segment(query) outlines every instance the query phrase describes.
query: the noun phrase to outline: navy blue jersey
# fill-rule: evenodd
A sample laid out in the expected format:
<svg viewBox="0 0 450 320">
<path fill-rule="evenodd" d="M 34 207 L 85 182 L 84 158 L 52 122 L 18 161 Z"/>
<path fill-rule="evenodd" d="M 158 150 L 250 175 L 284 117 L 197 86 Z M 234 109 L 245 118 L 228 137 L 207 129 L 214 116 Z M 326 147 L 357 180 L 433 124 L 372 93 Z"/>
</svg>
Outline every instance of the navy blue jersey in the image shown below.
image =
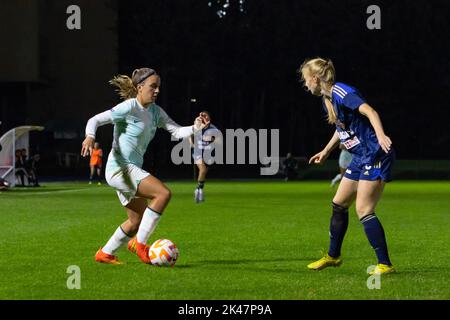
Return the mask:
<svg viewBox="0 0 450 320">
<path fill-rule="evenodd" d="M 341 142 L 346 148 L 353 155 L 359 158 L 363 161 L 371 161 L 382 155 L 381 152 L 384 152 L 379 144 L 374 130 L 368 118 L 360 113 L 358 109 L 362 104 L 367 103 L 357 89 L 348 85 L 341 83 L 337 83 L 333 86 L 332 95 L 332 103 L 337 116 L 336 127 Z M 326 113 L 325 101 L 323 102 L 324 108 Z"/>
</svg>

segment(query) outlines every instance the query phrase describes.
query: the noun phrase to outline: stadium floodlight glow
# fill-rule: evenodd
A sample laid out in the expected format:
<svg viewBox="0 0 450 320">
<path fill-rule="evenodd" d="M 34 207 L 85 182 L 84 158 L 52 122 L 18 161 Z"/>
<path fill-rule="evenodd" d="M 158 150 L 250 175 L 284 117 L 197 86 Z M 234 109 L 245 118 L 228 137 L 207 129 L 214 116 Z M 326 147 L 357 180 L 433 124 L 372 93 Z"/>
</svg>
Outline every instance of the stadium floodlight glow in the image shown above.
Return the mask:
<svg viewBox="0 0 450 320">
<path fill-rule="evenodd" d="M 226 14 L 226 11 L 222 10 L 220 10 L 216 12 L 219 17 L 219 18 L 223 18 Z"/>
<path fill-rule="evenodd" d="M 209 1 L 207 6 L 214 9 L 218 17 L 222 19 L 223 18 L 227 15 L 228 11 L 229 10 L 233 8 L 234 4 L 229 2 L 231 1 L 229 0 L 219 0 L 215 1 Z M 245 0 L 239 0 L 236 4 L 240 13 L 244 13 L 245 9 L 244 11 Z"/>
</svg>

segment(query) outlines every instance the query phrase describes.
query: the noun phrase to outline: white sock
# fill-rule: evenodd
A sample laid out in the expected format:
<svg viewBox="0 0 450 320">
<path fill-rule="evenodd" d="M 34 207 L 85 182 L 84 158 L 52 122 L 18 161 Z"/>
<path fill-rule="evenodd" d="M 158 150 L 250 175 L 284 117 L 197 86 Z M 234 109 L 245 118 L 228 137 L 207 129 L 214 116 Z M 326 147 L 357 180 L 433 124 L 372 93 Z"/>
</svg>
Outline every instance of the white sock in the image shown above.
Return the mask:
<svg viewBox="0 0 450 320">
<path fill-rule="evenodd" d="M 119 226 L 113 235 L 102 249 L 103 252 L 112 255 L 124 244 L 128 242 L 131 238 L 126 234 L 124 232 L 120 226 Z"/>
<path fill-rule="evenodd" d="M 147 208 L 144 212 L 143 217 L 138 230 L 137 237 L 137 242 L 141 243 L 142 244 L 146 244 L 150 236 L 154 231 L 160 219 L 161 215 L 149 208 Z"/>
<path fill-rule="evenodd" d="M 342 178 L 341 174 L 337 174 L 333 180 L 331 181 L 335 182 L 340 181 Z"/>
</svg>

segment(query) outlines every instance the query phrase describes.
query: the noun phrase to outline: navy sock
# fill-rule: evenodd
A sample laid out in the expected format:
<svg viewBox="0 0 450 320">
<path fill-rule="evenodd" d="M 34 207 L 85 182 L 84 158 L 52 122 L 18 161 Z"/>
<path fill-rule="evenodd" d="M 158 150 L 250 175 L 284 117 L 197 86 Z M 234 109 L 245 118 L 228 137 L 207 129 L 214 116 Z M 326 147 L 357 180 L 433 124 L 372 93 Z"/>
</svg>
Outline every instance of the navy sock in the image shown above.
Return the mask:
<svg viewBox="0 0 450 320">
<path fill-rule="evenodd" d="M 363 224 L 366 235 L 373 249 L 374 249 L 378 259 L 378 263 L 381 264 L 391 265 L 390 258 L 389 260 L 387 245 L 384 230 L 380 222 L 375 213 L 367 215 L 360 219 L 361 223 Z"/>
<path fill-rule="evenodd" d="M 334 258 L 338 258 L 341 254 L 341 248 L 348 225 L 348 209 L 340 206 L 332 202 L 333 212 L 330 223 L 330 244 L 329 248 L 328 255 Z"/>
<path fill-rule="evenodd" d="M 205 182 L 203 181 L 198 181 L 198 187 L 196 188 L 203 189 L 204 187 Z"/>
</svg>

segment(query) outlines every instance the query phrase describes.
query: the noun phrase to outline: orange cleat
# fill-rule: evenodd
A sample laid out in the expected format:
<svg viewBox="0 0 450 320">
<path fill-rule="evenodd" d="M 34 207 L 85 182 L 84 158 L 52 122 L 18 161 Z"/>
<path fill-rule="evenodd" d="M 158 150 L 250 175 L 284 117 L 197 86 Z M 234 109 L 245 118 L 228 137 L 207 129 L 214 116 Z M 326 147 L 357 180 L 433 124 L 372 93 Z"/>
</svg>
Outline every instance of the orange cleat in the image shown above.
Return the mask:
<svg viewBox="0 0 450 320">
<path fill-rule="evenodd" d="M 143 263 L 150 264 L 151 264 L 151 262 L 149 256 L 149 246 L 144 244 L 138 243 L 136 237 L 133 237 L 128 243 L 127 249 L 131 252 L 137 254 L 140 259 Z"/>
<path fill-rule="evenodd" d="M 124 264 L 118 260 L 117 256 L 111 255 L 103 252 L 101 247 L 97 252 L 95 256 L 95 261 L 102 263 L 119 265 Z"/>
<path fill-rule="evenodd" d="M 127 247 L 130 252 L 135 253 L 136 253 L 137 248 L 136 247 L 137 242 L 136 237 L 134 237 L 128 242 L 128 246 Z"/>
<path fill-rule="evenodd" d="M 149 251 L 150 247 L 148 245 L 144 244 L 142 244 L 136 241 L 136 253 L 142 262 L 147 264 L 151 264 L 151 261 L 149 255 Z"/>
</svg>

